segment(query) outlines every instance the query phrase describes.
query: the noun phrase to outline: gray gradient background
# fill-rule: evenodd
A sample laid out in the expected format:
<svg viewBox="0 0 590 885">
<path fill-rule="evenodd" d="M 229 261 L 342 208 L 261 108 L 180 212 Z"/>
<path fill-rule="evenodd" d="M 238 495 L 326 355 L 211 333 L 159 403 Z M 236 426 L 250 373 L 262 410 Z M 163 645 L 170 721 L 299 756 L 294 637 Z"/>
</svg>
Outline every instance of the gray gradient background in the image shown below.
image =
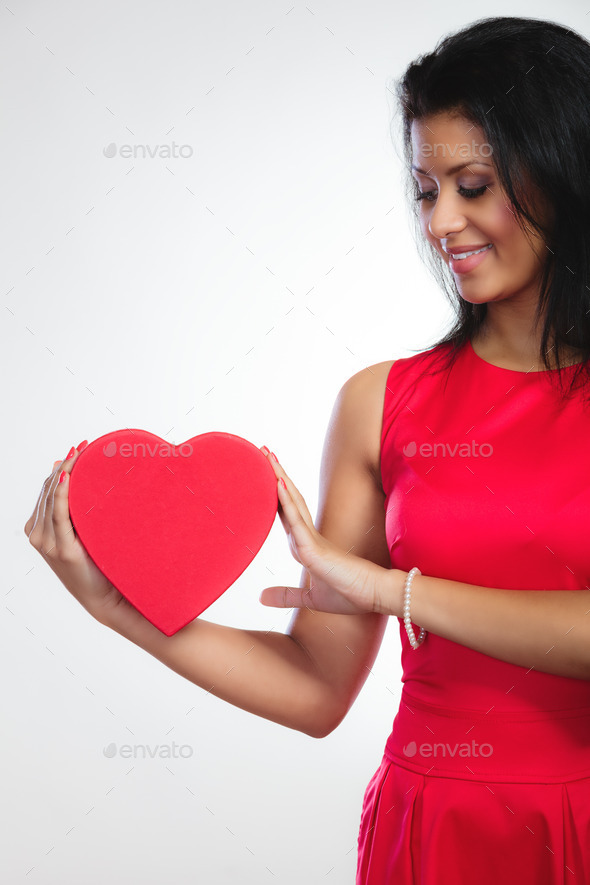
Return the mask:
<svg viewBox="0 0 590 885">
<path fill-rule="evenodd" d="M 286 3 L 40 3 L 12 1 L 0 11 L 2 124 L 2 347 L 5 564 L 0 620 L 3 680 L 1 767 L 2 799 L 2 882 L 41 885 L 124 883 L 353 883 L 362 794 L 379 761 L 401 696 L 398 620 L 390 621 L 377 662 L 349 716 L 331 736 L 319 741 L 237 709 L 199 688 L 87 616 L 25 539 L 23 528 L 54 460 L 64 458 L 71 445 L 123 426 L 141 427 L 176 444 L 206 430 L 225 430 L 274 449 L 315 515 L 321 450 L 333 402 L 343 381 L 367 365 L 427 348 L 447 327 L 450 309 L 418 257 L 409 227 L 399 161 L 388 131 L 394 101 L 386 88 L 416 54 L 431 50 L 439 37 L 485 14 L 554 18 L 590 37 L 590 16 L 586 2 L 491 2 L 479 13 L 471 3 Z M 237 582 L 202 617 L 237 627 L 285 631 L 292 613 L 260 606 L 259 591 L 276 583 L 298 584 L 300 573 L 278 518 L 260 554 Z M 107 158 L 107 145 L 170 145 L 191 147 L 191 158 Z M 191 749 L 189 758 L 162 759 L 158 748 L 173 742 Z M 149 746 L 155 758 L 122 758 L 122 744 Z"/>
</svg>

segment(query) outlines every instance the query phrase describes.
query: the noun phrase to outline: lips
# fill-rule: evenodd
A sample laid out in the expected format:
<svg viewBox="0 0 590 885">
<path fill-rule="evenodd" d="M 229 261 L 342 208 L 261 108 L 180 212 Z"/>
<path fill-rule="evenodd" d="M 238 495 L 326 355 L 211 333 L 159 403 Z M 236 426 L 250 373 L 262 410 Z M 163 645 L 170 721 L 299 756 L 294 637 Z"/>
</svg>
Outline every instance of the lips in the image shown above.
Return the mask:
<svg viewBox="0 0 590 885">
<path fill-rule="evenodd" d="M 470 273 L 482 264 L 491 250 L 492 246 L 490 243 L 487 247 L 483 247 L 477 250 L 470 251 L 466 255 L 463 253 L 454 253 L 450 255 L 449 262 L 450 270 L 455 274 L 465 275 Z"/>
<path fill-rule="evenodd" d="M 490 243 L 483 244 L 470 244 L 459 246 L 447 247 L 443 247 L 444 251 L 448 254 L 454 255 L 458 254 L 462 254 L 468 252 L 476 251 L 490 246 Z"/>
</svg>

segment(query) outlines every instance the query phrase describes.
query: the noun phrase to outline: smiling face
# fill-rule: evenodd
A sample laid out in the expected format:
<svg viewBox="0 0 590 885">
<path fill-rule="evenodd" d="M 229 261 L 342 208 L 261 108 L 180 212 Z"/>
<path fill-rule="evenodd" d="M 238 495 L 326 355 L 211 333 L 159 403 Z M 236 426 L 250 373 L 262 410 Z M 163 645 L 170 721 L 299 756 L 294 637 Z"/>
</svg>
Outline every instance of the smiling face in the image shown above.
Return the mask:
<svg viewBox="0 0 590 885">
<path fill-rule="evenodd" d="M 493 162 L 493 157 L 482 130 L 464 117 L 443 113 L 412 122 L 413 175 L 417 183 L 417 191 L 425 195 L 420 201 L 420 224 L 423 235 L 437 250 L 451 269 L 459 292 L 464 299 L 473 303 L 487 303 L 511 298 L 528 305 L 535 305 L 538 297 L 541 270 L 548 252 L 541 238 L 531 228 L 529 235 L 533 245 L 521 229 L 505 195 L 500 186 Z M 462 253 L 488 246 L 482 254 L 461 260 L 452 258 L 449 252 Z"/>
</svg>

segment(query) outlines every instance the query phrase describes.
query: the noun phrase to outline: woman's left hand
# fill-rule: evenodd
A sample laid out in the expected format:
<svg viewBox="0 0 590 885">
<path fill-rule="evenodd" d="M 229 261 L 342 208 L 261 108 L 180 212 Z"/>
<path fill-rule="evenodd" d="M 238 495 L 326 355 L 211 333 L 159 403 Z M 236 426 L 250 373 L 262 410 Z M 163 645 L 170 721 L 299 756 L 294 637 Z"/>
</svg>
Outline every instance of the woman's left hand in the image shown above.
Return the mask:
<svg viewBox="0 0 590 885">
<path fill-rule="evenodd" d="M 343 551 L 326 539 L 315 529 L 312 518 L 302 496 L 285 472 L 266 447 L 261 447 L 278 479 L 279 516 L 287 534 L 292 555 L 303 566 L 308 570 L 310 577 L 310 589 L 280 586 L 267 587 L 261 593 L 260 602 L 265 605 L 284 608 L 305 607 L 318 611 L 342 614 L 355 614 L 373 612 L 392 614 L 397 610 L 398 585 L 401 572 L 384 568 L 370 561 Z"/>
</svg>

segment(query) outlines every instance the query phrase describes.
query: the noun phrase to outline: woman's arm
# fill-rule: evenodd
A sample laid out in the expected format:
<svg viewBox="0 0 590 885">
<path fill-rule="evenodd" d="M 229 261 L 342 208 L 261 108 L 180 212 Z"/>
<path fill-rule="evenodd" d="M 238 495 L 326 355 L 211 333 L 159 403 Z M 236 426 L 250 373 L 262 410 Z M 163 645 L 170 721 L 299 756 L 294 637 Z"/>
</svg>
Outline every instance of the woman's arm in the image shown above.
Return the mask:
<svg viewBox="0 0 590 885">
<path fill-rule="evenodd" d="M 99 620 L 193 683 L 240 708 L 317 738 L 327 735 L 341 722 L 366 680 L 379 649 L 388 619 L 385 615 L 373 612 L 345 615 L 314 612 L 306 608 L 294 610 L 288 634 L 240 629 L 216 624 L 199 617 L 172 636 L 165 636 L 125 600 L 104 610 Z M 384 495 L 378 478 L 379 446 L 385 384 L 391 361 L 364 369 L 344 383 L 334 405 L 325 440 L 320 473 L 320 499 L 315 524 L 320 532 L 335 544 L 385 568 L 391 567 L 384 528 Z M 309 574 L 303 568 L 300 587 L 309 588 Z"/>
<path fill-rule="evenodd" d="M 146 651 L 183 677 L 219 698 L 256 715 L 317 738 L 325 736 L 332 713 L 328 687 L 321 679 L 313 663 L 300 645 L 284 633 L 239 629 L 211 622 L 199 617 L 171 636 L 166 636 L 131 605 L 126 602 L 100 621 Z"/>
<path fill-rule="evenodd" d="M 410 614 L 413 623 L 432 633 L 501 660 L 543 672 L 580 679 L 590 679 L 590 590 L 569 591 L 519 590 L 489 588 L 423 575 L 416 575 L 412 581 Z M 385 594 L 388 614 L 403 617 L 403 588 L 407 572 L 395 569 L 383 577 L 389 585 L 389 592 Z"/>
</svg>

